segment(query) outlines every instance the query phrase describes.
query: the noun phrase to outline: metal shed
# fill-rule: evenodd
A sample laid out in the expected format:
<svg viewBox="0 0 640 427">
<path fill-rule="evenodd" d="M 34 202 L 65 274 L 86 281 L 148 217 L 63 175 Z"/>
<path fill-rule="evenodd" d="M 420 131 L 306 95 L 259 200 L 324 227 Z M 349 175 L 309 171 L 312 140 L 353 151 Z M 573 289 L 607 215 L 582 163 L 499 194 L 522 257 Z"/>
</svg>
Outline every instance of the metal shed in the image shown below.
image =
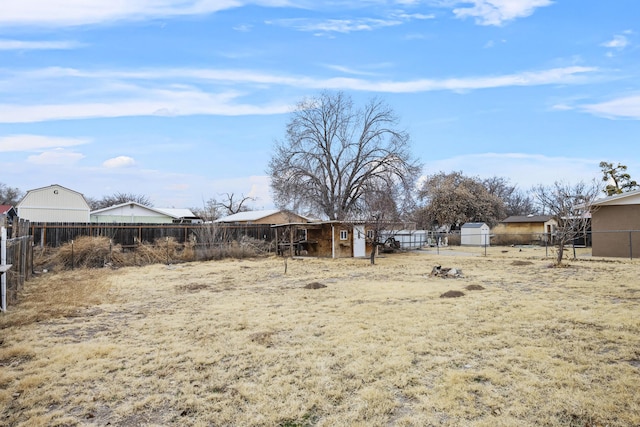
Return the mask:
<svg viewBox="0 0 640 427">
<path fill-rule="evenodd" d="M 27 191 L 27 193 L 20 202 L 16 206 L 18 215 L 21 219 L 25 219 L 34 222 L 89 222 L 90 207 L 82 194 L 76 191 L 55 184 L 50 186 Z"/>
<path fill-rule="evenodd" d="M 463 224 L 461 228 L 461 246 L 490 246 L 490 228 L 485 222 L 472 222 Z"/>
</svg>

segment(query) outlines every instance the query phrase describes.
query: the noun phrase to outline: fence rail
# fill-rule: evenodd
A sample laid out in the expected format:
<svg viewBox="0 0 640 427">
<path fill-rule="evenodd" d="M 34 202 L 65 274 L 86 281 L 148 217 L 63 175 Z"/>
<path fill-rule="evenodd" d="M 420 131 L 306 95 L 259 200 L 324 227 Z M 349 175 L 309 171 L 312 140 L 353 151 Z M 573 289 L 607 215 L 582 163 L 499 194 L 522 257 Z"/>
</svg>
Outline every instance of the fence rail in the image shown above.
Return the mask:
<svg viewBox="0 0 640 427">
<path fill-rule="evenodd" d="M 33 237 L 35 245 L 39 246 L 58 247 L 81 236 L 106 237 L 112 240 L 114 244 L 132 247 L 141 242 L 151 243 L 169 237 L 180 243 L 193 242 L 209 242 L 213 239 L 217 242 L 229 242 L 247 238 L 266 241 L 271 241 L 275 239 L 275 231 L 267 224 L 228 225 L 208 224 L 114 224 L 80 223 L 29 223 L 29 234 Z"/>
<path fill-rule="evenodd" d="M 1 250 L 2 254 L 0 262 L 0 270 L 2 271 L 1 296 L 0 308 L 4 311 L 7 309 L 8 304 L 13 304 L 17 299 L 18 292 L 23 289 L 25 281 L 31 276 L 33 269 L 33 240 L 31 236 L 24 236 L 8 239 L 6 229 L 2 226 L 1 240 Z"/>
</svg>

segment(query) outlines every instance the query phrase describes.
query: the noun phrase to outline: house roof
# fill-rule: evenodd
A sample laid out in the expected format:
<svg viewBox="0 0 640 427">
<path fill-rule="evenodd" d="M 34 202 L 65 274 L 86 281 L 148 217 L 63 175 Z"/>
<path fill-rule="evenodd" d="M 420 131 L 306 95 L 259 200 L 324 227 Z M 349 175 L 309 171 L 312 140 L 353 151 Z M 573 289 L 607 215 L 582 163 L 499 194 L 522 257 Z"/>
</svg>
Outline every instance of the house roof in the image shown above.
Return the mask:
<svg viewBox="0 0 640 427">
<path fill-rule="evenodd" d="M 592 206 L 615 205 L 640 204 L 640 189 L 610 196 L 597 200 L 591 204 Z"/>
<path fill-rule="evenodd" d="M 213 222 L 243 222 L 256 221 L 275 214 L 281 212 L 281 210 L 274 209 L 272 210 L 260 210 L 241 212 L 217 219 Z"/>
<path fill-rule="evenodd" d="M 182 218 L 198 218 L 190 209 L 184 208 L 155 208 L 156 211 L 159 211 L 167 215 L 177 219 Z"/>
<path fill-rule="evenodd" d="M 543 223 L 549 221 L 553 217 L 550 215 L 528 215 L 524 216 L 511 216 L 500 222 L 503 223 Z"/>
<path fill-rule="evenodd" d="M 12 209 L 14 209 L 15 210 L 13 206 L 11 205 L 0 205 L 0 215 L 2 215 L 7 213 Z"/>
<path fill-rule="evenodd" d="M 96 210 L 90 212 L 91 215 L 99 214 L 115 209 L 125 206 L 134 205 L 158 214 L 171 217 L 175 219 L 190 218 L 196 218 L 196 216 L 192 213 L 190 209 L 174 208 L 159 208 L 151 207 L 132 201 L 119 204 Z"/>
</svg>

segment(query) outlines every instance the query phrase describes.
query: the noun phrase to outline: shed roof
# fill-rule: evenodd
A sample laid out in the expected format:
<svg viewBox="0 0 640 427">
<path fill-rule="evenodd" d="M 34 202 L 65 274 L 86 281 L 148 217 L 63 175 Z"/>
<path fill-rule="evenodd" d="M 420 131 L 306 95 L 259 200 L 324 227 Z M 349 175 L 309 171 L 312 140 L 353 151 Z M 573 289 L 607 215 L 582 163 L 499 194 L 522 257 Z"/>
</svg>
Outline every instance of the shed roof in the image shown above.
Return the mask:
<svg viewBox="0 0 640 427">
<path fill-rule="evenodd" d="M 464 223 L 461 228 L 480 228 L 484 226 L 487 226 L 487 224 L 483 222 L 466 222 L 468 223 Z"/>
<path fill-rule="evenodd" d="M 553 217 L 550 215 L 528 215 L 524 216 L 511 216 L 500 222 L 503 223 L 543 223 L 549 221 Z"/>
</svg>

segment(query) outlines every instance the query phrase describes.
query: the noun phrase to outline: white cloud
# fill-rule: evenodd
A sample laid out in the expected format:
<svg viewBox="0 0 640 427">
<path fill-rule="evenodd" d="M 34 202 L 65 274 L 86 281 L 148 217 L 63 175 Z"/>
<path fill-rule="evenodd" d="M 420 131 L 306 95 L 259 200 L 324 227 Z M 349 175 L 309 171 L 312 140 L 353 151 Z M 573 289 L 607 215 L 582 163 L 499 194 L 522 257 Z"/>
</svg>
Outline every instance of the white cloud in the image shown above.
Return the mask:
<svg viewBox="0 0 640 427">
<path fill-rule="evenodd" d="M 84 44 L 73 41 L 30 41 L 14 40 L 0 39 L 0 50 L 64 50 L 80 48 L 85 46 Z"/>
<path fill-rule="evenodd" d="M 595 115 L 613 119 L 618 118 L 624 118 L 640 120 L 640 95 L 632 95 L 630 96 L 622 97 L 599 103 L 584 105 L 580 109 Z"/>
<path fill-rule="evenodd" d="M 623 35 L 615 35 L 612 40 L 609 41 L 601 44 L 602 46 L 610 48 L 614 48 L 619 50 L 623 49 L 629 45 L 629 41 L 627 37 Z"/>
<path fill-rule="evenodd" d="M 466 0 L 462 2 L 466 4 L 471 3 L 472 7 L 461 7 L 453 9 L 453 13 L 459 18 L 473 17 L 478 25 L 490 25 L 499 26 L 508 21 L 529 16 L 534 13 L 536 8 L 548 6 L 554 3 L 550 0 Z"/>
<path fill-rule="evenodd" d="M 134 159 L 128 156 L 120 156 L 106 160 L 103 164 L 104 167 L 111 169 L 123 168 L 135 166 L 136 163 Z"/>
<path fill-rule="evenodd" d="M 588 182 L 600 177 L 599 160 L 575 157 L 556 157 L 536 154 L 516 153 L 478 153 L 426 162 L 424 169 L 426 176 L 442 171 L 446 172 L 461 171 L 468 176 L 478 176 L 482 178 L 487 178 L 495 176 L 509 178 L 511 185 L 516 185 L 523 190 L 527 190 L 537 185 L 550 185 L 557 181 L 561 182 L 576 183 L 580 181 Z"/>
<path fill-rule="evenodd" d="M 12 135 L 0 137 L 0 152 L 37 151 L 49 148 L 57 148 L 75 146 L 85 144 L 90 142 L 90 139 L 76 138 L 67 138 L 46 136 L 38 135 L 22 134 L 20 135 Z"/>
<path fill-rule="evenodd" d="M 121 20 L 130 20 L 182 15 L 192 15 L 212 13 L 231 8 L 241 6 L 244 2 L 233 0 L 144 0 L 119 1 L 107 0 L 58 0 L 54 2 L 47 0 L 21 0 L 17 1 L 4 2 L 0 16 L 0 25 L 7 27 L 15 25 L 68 26 L 103 23 Z"/>
<path fill-rule="evenodd" d="M 572 66 L 568 67 L 493 76 L 397 81 L 341 77 L 328 79 L 279 75 L 239 70 L 193 69 L 161 69 L 157 70 L 88 72 L 80 70 L 55 68 L 24 72 L 16 76 L 13 84 L 5 83 L 6 91 L 11 91 L 11 86 L 28 87 L 39 94 L 38 104 L 29 105 L 25 98 L 20 104 L 0 104 L 0 123 L 25 123 L 56 120 L 160 115 L 164 116 L 209 115 L 231 116 L 248 115 L 267 115 L 288 113 L 291 109 L 290 102 L 274 100 L 270 104 L 256 105 L 242 100 L 263 90 L 269 85 L 280 85 L 296 88 L 365 91 L 376 93 L 411 93 L 446 90 L 459 92 L 502 87 L 581 83 L 599 69 L 591 67 Z M 205 82 L 208 90 L 214 81 L 225 85 L 232 82 L 242 91 L 208 92 L 194 85 Z M 55 84 L 55 102 L 47 102 L 46 93 L 52 93 Z M 68 85 L 69 91 L 59 91 L 63 83 Z M 143 80 L 143 85 L 136 85 L 137 80 Z M 168 85 L 165 79 L 172 79 Z M 89 96 L 92 102 L 85 101 Z"/>
<path fill-rule="evenodd" d="M 274 24 L 285 27 L 293 28 L 299 31 L 309 32 L 313 32 L 321 34 L 330 33 L 349 33 L 359 31 L 371 31 L 375 29 L 392 26 L 401 25 L 402 21 L 398 19 L 393 19 L 389 20 L 366 18 L 356 19 L 341 19 L 315 20 L 299 18 L 295 19 L 286 19 L 267 21 L 266 24 Z"/>
<path fill-rule="evenodd" d="M 58 148 L 51 151 L 46 151 L 36 155 L 29 156 L 26 160 L 30 163 L 40 165 L 47 165 L 70 166 L 74 164 L 86 156 L 82 155 L 84 154 L 68 151 L 62 148 Z"/>
</svg>

